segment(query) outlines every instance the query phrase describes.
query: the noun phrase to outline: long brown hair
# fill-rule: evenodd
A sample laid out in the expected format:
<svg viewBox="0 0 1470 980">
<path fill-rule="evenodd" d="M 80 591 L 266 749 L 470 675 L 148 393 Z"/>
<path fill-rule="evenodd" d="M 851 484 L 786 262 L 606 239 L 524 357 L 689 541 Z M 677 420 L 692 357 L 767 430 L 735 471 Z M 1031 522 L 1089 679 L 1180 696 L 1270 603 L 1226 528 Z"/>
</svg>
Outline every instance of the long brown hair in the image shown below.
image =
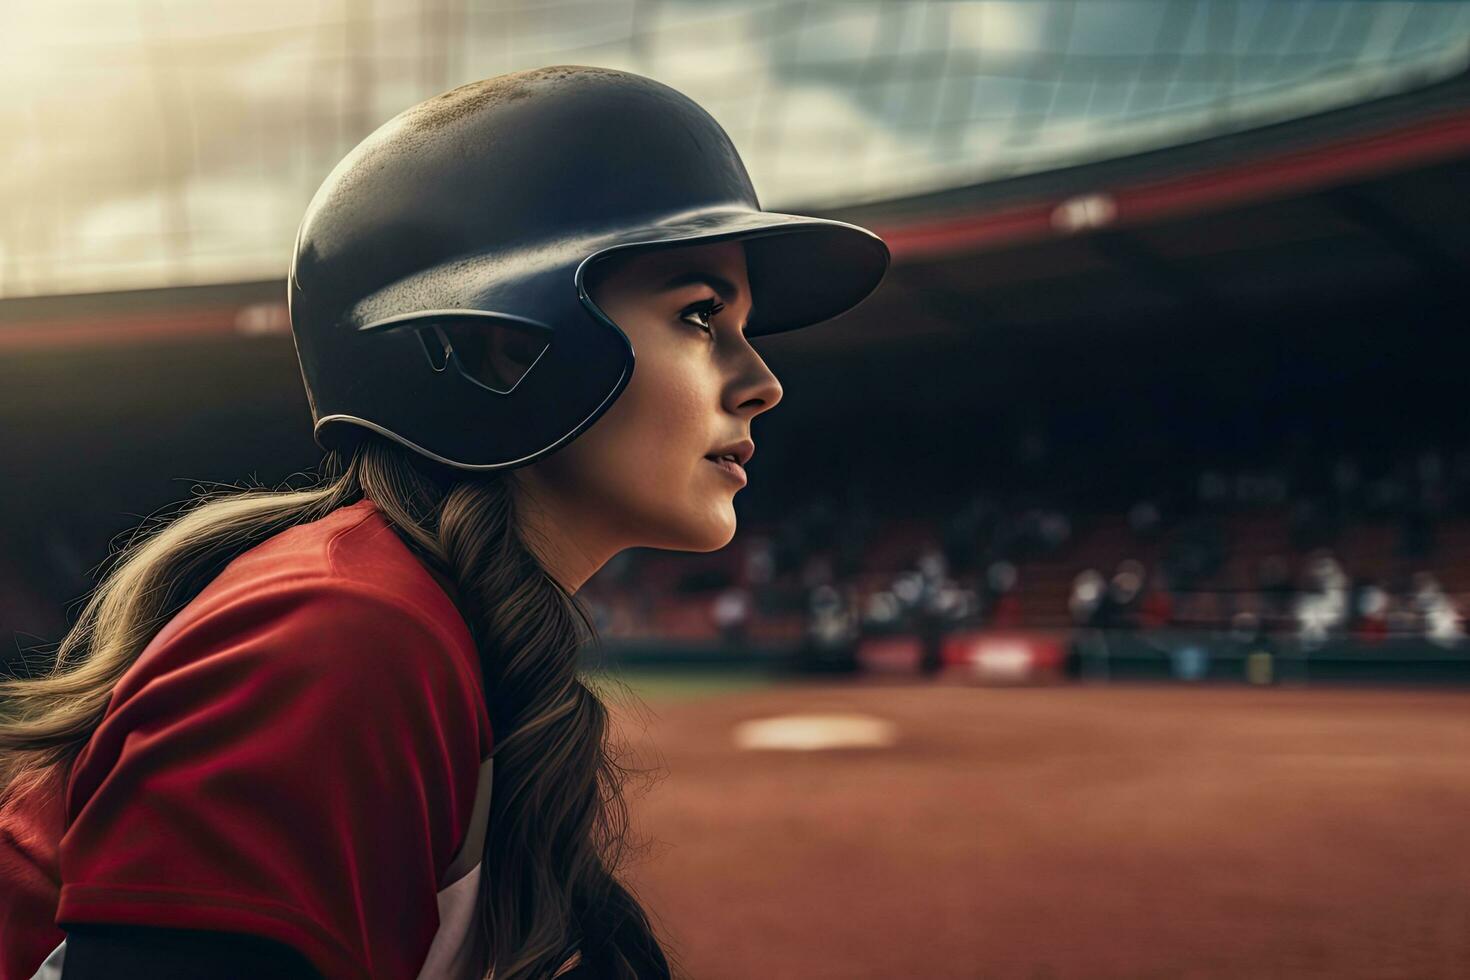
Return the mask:
<svg viewBox="0 0 1470 980">
<path fill-rule="evenodd" d="M 100 722 L 113 688 L 157 631 L 235 557 L 288 527 L 314 521 L 365 496 L 373 501 L 402 540 L 429 568 L 447 576 L 456 586 L 455 601 L 479 649 L 495 745 L 491 810 L 481 880 L 484 938 L 493 952 L 494 980 L 548 977 L 574 946 L 597 976 L 639 978 L 637 963 L 659 963 L 666 956 L 640 903 L 616 875 L 631 850 L 623 783 L 630 772 L 611 752 L 608 710 L 578 674 L 579 651 L 596 633 L 586 608 L 550 575 L 529 548 L 517 515 L 513 473 L 470 474 L 438 464 L 374 434 L 365 434 L 351 450 L 327 453 L 312 485 L 301 488 L 234 487 L 197 496 L 174 513 L 141 527 L 115 556 L 53 653 L 51 667 L 32 676 L 0 679 L 0 798 L 31 788 L 59 769 L 65 773 Z"/>
</svg>

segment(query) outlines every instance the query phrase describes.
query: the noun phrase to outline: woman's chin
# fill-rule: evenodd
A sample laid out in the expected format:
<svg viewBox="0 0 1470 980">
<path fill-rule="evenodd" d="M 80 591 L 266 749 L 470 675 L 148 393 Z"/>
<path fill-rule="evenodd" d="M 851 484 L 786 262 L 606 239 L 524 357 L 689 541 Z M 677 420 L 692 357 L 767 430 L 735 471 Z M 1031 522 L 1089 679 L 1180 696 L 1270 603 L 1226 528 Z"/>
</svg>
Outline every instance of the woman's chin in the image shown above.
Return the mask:
<svg viewBox="0 0 1470 980">
<path fill-rule="evenodd" d="M 737 526 L 733 506 L 726 504 L 717 511 L 708 515 L 688 534 L 689 544 L 685 550 L 700 552 L 718 551 L 728 545 L 734 537 Z"/>
<path fill-rule="evenodd" d="M 702 528 L 698 534 L 694 536 L 696 540 L 691 542 L 692 546 L 689 550 L 705 552 L 718 550 L 728 545 L 734 537 L 736 529 L 736 523 L 732 508 L 727 519 L 713 521 Z"/>
<path fill-rule="evenodd" d="M 666 513 L 657 525 L 643 524 L 645 533 L 635 536 L 640 539 L 638 544 L 632 546 L 683 552 L 705 552 L 716 551 L 728 545 L 735 535 L 736 523 L 733 507 L 726 503 L 721 514 L 718 508 L 673 524 Z"/>
</svg>

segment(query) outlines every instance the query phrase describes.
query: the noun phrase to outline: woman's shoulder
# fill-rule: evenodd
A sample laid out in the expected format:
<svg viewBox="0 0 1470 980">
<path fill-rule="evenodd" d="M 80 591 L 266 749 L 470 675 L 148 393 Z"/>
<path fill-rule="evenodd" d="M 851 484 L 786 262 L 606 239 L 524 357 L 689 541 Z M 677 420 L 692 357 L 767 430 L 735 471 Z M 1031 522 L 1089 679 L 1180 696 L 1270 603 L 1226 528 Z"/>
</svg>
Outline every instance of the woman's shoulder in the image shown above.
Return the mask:
<svg viewBox="0 0 1470 980">
<path fill-rule="evenodd" d="M 242 554 L 162 625 L 118 684 L 117 699 L 164 676 L 200 676 L 211 671 L 296 674 L 305 680 L 331 678 L 343 672 L 374 677 L 387 685 L 434 671 L 479 695 L 482 685 L 477 647 L 463 618 L 440 586 L 368 501 L 335 510 L 321 520 L 287 529 Z"/>
<path fill-rule="evenodd" d="M 462 615 L 424 564 L 411 552 L 367 498 L 337 509 L 324 518 L 284 530 L 245 552 L 227 565 L 159 634 L 160 643 L 206 619 L 226 625 L 232 620 L 271 619 L 294 612 L 296 625 L 309 626 L 321 623 L 350 637 L 382 627 L 384 620 L 407 619 L 436 635 L 443 644 L 475 658 L 476 645 Z"/>
<path fill-rule="evenodd" d="M 411 601 L 447 599 L 422 562 L 408 548 L 375 505 L 366 497 L 355 503 L 340 507 L 319 519 L 290 527 L 255 545 L 232 560 L 204 590 L 205 596 L 296 578 L 337 580 L 347 584 L 378 585 Z"/>
<path fill-rule="evenodd" d="M 265 541 L 246 562 L 234 565 L 164 623 L 117 681 L 98 729 L 86 751 L 109 768 L 133 730 L 223 731 L 236 738 L 271 730 L 295 732 L 319 741 L 368 726 L 380 730 L 397 718 L 403 743 L 446 726 L 467 742 L 463 755 L 469 772 L 493 747 L 477 650 L 456 612 L 450 622 L 438 604 L 452 605 L 424 570 L 421 583 L 392 556 L 377 571 L 358 567 L 354 558 L 330 560 L 332 542 L 369 521 L 340 519 L 280 546 Z"/>
</svg>

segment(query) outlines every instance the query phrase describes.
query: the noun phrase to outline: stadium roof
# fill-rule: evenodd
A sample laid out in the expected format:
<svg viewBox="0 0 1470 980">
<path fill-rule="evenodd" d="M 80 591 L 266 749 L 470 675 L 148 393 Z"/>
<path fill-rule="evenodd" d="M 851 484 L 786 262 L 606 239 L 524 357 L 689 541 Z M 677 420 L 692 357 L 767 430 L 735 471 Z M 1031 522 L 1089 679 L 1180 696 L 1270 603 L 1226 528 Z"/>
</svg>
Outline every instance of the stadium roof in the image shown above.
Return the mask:
<svg viewBox="0 0 1470 980">
<path fill-rule="evenodd" d="M 323 7 L 273 0 L 243 6 L 166 0 L 53 4 L 29 0 L 0 14 L 0 76 L 11 96 L 0 107 L 12 154 L 0 191 L 0 298 L 269 280 L 282 277 L 298 220 L 318 182 L 349 147 L 400 109 L 463 81 L 544 64 L 583 63 L 628 69 L 667 81 L 707 106 L 741 147 L 766 207 L 827 212 L 856 207 L 899 225 L 915 215 L 959 211 L 961 249 L 977 227 L 963 213 L 1028 185 L 1025 179 L 1148 154 L 1243 134 L 1416 90 L 1464 73 L 1470 62 L 1470 7 L 1457 3 L 1195 3 L 1143 0 L 941 3 L 712 2 L 705 0 L 467 3 L 462 0 Z M 1073 204 L 1074 219 L 1086 224 L 1112 203 L 1098 199 Z"/>
</svg>

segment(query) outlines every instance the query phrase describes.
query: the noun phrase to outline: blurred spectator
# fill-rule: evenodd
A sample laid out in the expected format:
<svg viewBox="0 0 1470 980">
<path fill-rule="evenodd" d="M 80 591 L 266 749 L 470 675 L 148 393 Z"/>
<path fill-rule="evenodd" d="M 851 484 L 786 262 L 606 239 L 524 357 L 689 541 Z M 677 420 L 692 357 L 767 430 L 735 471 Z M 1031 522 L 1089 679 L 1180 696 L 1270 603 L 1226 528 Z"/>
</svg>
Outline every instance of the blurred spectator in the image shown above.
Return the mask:
<svg viewBox="0 0 1470 980">
<path fill-rule="evenodd" d="M 1355 638 L 1365 642 L 1374 643 L 1382 641 L 1389 635 L 1388 615 L 1390 608 L 1390 597 L 1384 589 L 1375 584 L 1369 584 L 1360 590 L 1357 605 L 1358 616 L 1354 630 Z"/>
<path fill-rule="evenodd" d="M 948 563 L 941 549 L 931 545 L 925 548 L 917 559 L 916 564 L 926 583 L 937 585 L 946 579 L 948 571 Z"/>
<path fill-rule="evenodd" d="M 755 534 L 746 539 L 744 547 L 744 558 L 742 570 L 743 580 L 752 587 L 759 587 L 770 583 L 775 575 L 775 560 L 773 543 L 767 535 Z"/>
<path fill-rule="evenodd" d="M 1322 646 L 1328 639 L 1333 619 L 1331 608 L 1323 596 L 1313 593 L 1302 593 L 1297 598 L 1295 612 L 1297 627 L 1297 638 L 1303 649 L 1310 650 Z"/>
<path fill-rule="evenodd" d="M 1097 569 L 1086 569 L 1078 574 L 1074 580 L 1068 606 L 1074 625 L 1087 628 L 1097 626 L 1107 581 Z"/>
<path fill-rule="evenodd" d="M 986 582 L 988 595 L 987 608 L 987 621 L 990 626 L 999 629 L 1013 628 L 1021 625 L 1021 606 L 1014 590 L 1018 575 L 1017 569 L 1012 563 L 1003 560 L 992 563 L 987 570 Z"/>
<path fill-rule="evenodd" d="M 972 623 L 978 619 L 980 609 L 978 596 L 974 590 L 962 587 L 956 583 L 947 581 L 934 594 L 931 608 L 946 620 L 957 623 Z"/>
<path fill-rule="evenodd" d="M 1449 647 L 1457 646 L 1464 638 L 1463 616 L 1454 602 L 1443 591 L 1437 579 L 1432 573 L 1421 571 L 1413 576 L 1414 590 L 1410 601 L 1425 637 L 1438 645 Z"/>
<path fill-rule="evenodd" d="M 975 618 L 978 612 L 978 597 L 973 590 L 960 587 L 949 575 L 949 565 L 942 549 L 931 546 L 925 550 L 917 560 L 922 586 L 920 605 L 924 611 L 933 615 L 943 622 L 956 622 Z"/>
<path fill-rule="evenodd" d="M 823 585 L 813 590 L 809 598 L 809 609 L 810 615 L 809 632 L 817 643 L 828 648 L 838 646 L 851 640 L 855 629 L 854 617 L 846 596 L 833 586 Z"/>
<path fill-rule="evenodd" d="M 859 631 L 852 593 L 823 584 L 810 592 L 808 599 L 808 620 L 802 656 L 809 666 L 850 670 L 856 668 L 855 649 Z"/>
<path fill-rule="evenodd" d="M 922 574 L 911 569 L 899 573 L 894 579 L 890 587 L 892 594 L 898 599 L 901 604 L 903 612 L 907 613 L 919 605 L 924 594 L 924 582 Z"/>
<path fill-rule="evenodd" d="M 1260 599 L 1250 592 L 1238 598 L 1236 611 L 1231 615 L 1229 634 L 1235 642 L 1254 648 L 1264 636 L 1264 622 L 1260 612 Z"/>
<path fill-rule="evenodd" d="M 1388 636 L 1396 638 L 1404 638 L 1418 634 L 1420 631 L 1418 618 L 1408 602 L 1400 597 L 1390 596 L 1389 603 L 1385 616 L 1385 620 Z"/>
<path fill-rule="evenodd" d="M 1433 606 L 1427 616 L 1426 637 L 1432 642 L 1444 647 L 1457 647 L 1465 640 L 1464 617 L 1457 607 L 1448 597 L 1442 596 L 1440 602 Z"/>
<path fill-rule="evenodd" d="M 893 592 L 888 590 L 880 590 L 872 593 L 867 597 L 862 614 L 863 625 L 879 631 L 888 631 L 898 627 L 901 623 L 903 615 L 903 604 Z"/>
<path fill-rule="evenodd" d="M 1105 592 L 1099 618 L 1104 628 L 1127 630 L 1137 629 L 1138 623 L 1139 601 L 1144 581 L 1144 568 L 1141 563 L 1133 559 L 1126 559 L 1120 563 Z"/>
<path fill-rule="evenodd" d="M 1348 579 L 1336 559 L 1324 551 L 1318 551 L 1309 562 L 1304 590 L 1296 597 L 1294 612 L 1297 628 L 1297 635 L 1304 648 L 1310 649 L 1319 647 L 1346 625 L 1348 614 Z"/>
<path fill-rule="evenodd" d="M 712 614 L 717 628 L 724 641 L 731 643 L 743 643 L 747 638 L 748 622 L 751 610 L 750 594 L 744 587 L 736 585 L 725 589 L 716 595 L 712 608 Z"/>
<path fill-rule="evenodd" d="M 1412 608 L 1422 621 L 1439 602 L 1443 596 L 1439 582 L 1431 572 L 1419 571 L 1412 576 L 1410 599 Z"/>
<path fill-rule="evenodd" d="M 1145 629 L 1167 628 L 1173 622 L 1174 612 L 1174 600 L 1169 588 L 1169 581 L 1167 573 L 1163 568 L 1155 566 L 1148 587 L 1140 603 L 1139 610 L 1140 625 Z"/>
</svg>

